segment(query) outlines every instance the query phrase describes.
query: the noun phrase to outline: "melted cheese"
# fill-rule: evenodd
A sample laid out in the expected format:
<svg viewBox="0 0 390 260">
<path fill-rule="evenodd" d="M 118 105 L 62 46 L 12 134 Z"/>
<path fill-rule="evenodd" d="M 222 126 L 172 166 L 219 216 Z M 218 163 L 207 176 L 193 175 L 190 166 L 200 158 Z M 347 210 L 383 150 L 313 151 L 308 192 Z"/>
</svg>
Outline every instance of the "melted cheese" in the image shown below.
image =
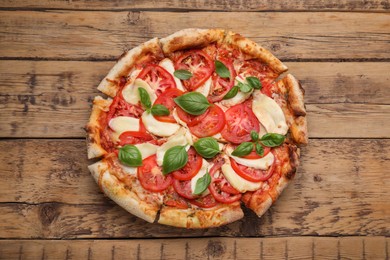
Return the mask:
<svg viewBox="0 0 390 260">
<path fill-rule="evenodd" d="M 204 158 L 202 161 L 202 166 L 198 173 L 191 179 L 191 187 L 192 193 L 194 193 L 198 179 L 202 178 L 207 172 L 209 168 L 209 164 Z M 202 196 L 206 195 L 210 192 L 209 191 L 207 188 L 202 194 Z"/>
<path fill-rule="evenodd" d="M 157 136 L 166 137 L 170 136 L 177 132 L 181 126 L 176 123 L 163 122 L 156 120 L 152 114 L 148 112 L 145 111 L 142 116 L 142 120 L 145 127 L 149 132 Z"/>
<path fill-rule="evenodd" d="M 232 158 L 238 163 L 245 166 L 257 169 L 266 170 L 274 163 L 274 156 L 271 152 L 269 153 L 265 156 L 261 158 L 257 159 L 246 159 L 239 157 L 237 157 L 230 154 L 234 151 L 232 150 L 234 150 L 232 146 L 228 145 L 225 150 L 228 156 Z"/>
<path fill-rule="evenodd" d="M 139 150 L 141 154 L 142 158 L 143 159 L 144 159 L 154 154 L 156 154 L 157 150 L 159 147 L 159 146 L 151 144 L 152 143 L 143 143 L 141 144 L 137 144 L 135 145 Z"/>
<path fill-rule="evenodd" d="M 280 106 L 271 98 L 263 94 L 259 91 L 257 89 L 254 93 L 253 98 L 252 109 L 254 113 L 258 119 L 265 128 L 268 133 L 276 133 L 284 135 L 287 133 L 288 129 L 285 118 L 284 114 Z"/>
<path fill-rule="evenodd" d="M 139 131 L 139 119 L 131 117 L 125 116 L 117 116 L 119 117 L 112 118 L 109 122 L 109 126 L 118 136 L 124 132 L 129 131 Z"/>
<path fill-rule="evenodd" d="M 123 99 L 124 97 L 125 101 L 131 104 L 137 105 L 139 103 L 140 99 L 138 91 L 138 88 L 142 87 L 143 88 L 147 91 L 151 100 L 152 105 L 157 98 L 157 97 L 155 93 L 151 87 L 150 88 L 149 84 L 141 79 L 135 79 L 133 83 L 131 84 L 126 85 L 122 91 Z"/>
<path fill-rule="evenodd" d="M 186 149 L 187 151 L 190 147 L 190 143 L 193 141 L 189 139 L 189 138 L 185 130 L 186 129 L 181 128 L 175 135 L 170 137 L 166 143 L 157 148 L 156 154 L 157 158 L 157 163 L 160 167 L 163 163 L 163 159 L 165 154 L 167 150 L 175 146 L 187 146 Z"/>
<path fill-rule="evenodd" d="M 174 72 L 175 70 L 173 62 L 170 59 L 166 58 L 161 61 L 160 60 L 159 66 L 163 67 L 166 70 L 171 74 L 174 79 L 176 86 L 179 90 L 186 91 L 182 84 L 180 79 L 179 79 L 174 76 Z"/>
<path fill-rule="evenodd" d="M 208 96 L 210 92 L 212 82 L 212 78 L 210 76 L 209 79 L 201 86 L 195 90 L 195 91 L 200 93 L 204 95 L 205 97 L 209 97 Z"/>
</svg>

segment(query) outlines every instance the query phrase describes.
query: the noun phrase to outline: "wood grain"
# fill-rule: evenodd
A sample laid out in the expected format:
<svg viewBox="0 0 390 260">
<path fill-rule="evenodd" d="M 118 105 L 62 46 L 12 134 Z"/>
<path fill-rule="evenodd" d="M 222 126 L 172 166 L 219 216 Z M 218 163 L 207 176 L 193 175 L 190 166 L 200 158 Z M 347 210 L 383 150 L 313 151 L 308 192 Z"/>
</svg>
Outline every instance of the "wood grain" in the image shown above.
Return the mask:
<svg viewBox="0 0 390 260">
<path fill-rule="evenodd" d="M 0 238 L 118 238 L 216 236 L 270 236 L 293 235 L 329 235 L 334 236 L 357 235 L 369 235 L 386 236 L 390 235 L 388 224 L 390 220 L 390 176 L 386 175 L 390 153 L 390 140 L 310 140 L 310 145 L 302 150 L 301 167 L 295 179 L 272 208 L 260 219 L 247 210 L 245 218 L 239 222 L 216 229 L 191 231 L 147 223 L 129 214 L 102 195 L 86 168 L 87 164 L 83 140 L 12 140 L 0 142 L 0 155 L 4 162 L 0 167 L 0 178 L 9 181 L 0 183 L 0 224 Z"/>
<path fill-rule="evenodd" d="M 265 13 L 247 12 L 242 13 L 230 12 L 125 12 L 79 11 L 56 11 L 50 10 L 45 12 L 33 11 L 0 11 L 0 25 L 2 29 L 0 33 L 0 57 L 15 58 L 27 58 L 79 60 L 114 59 L 120 55 L 123 50 L 131 48 L 153 37 L 164 37 L 183 28 L 194 27 L 204 28 L 215 27 L 226 28 L 240 33 L 254 40 L 274 52 L 276 56 L 283 60 L 318 59 L 372 59 L 377 60 L 390 58 L 389 39 L 390 13 L 354 13 L 322 12 L 302 13 L 278 12 Z"/>
<path fill-rule="evenodd" d="M 0 240 L 0 259 L 7 259 L 57 259 L 86 259 L 90 260 L 97 259 L 215 259 L 322 259 L 383 259 L 387 258 L 386 244 L 390 242 L 390 238 L 382 237 L 361 237 L 339 238 L 311 237 L 286 237 L 282 238 L 206 238 L 171 240 L 152 239 L 122 240 L 63 240 L 59 241 L 53 240 L 49 241 L 31 240 Z"/>
<path fill-rule="evenodd" d="M 24 1 L 22 0 L 3 0 L 1 4 L 1 8 L 34 9 L 73 9 L 77 10 L 81 9 L 94 10 L 130 10 L 139 9 L 146 10 L 150 9 L 155 10 L 173 10 L 171 9 L 183 11 L 194 10 L 236 11 L 234 12 L 247 11 L 325 11 L 329 10 L 342 11 L 368 11 L 372 12 L 379 11 L 384 11 L 390 9 L 390 2 L 387 0 L 383 1 L 377 0 L 363 1 L 355 0 L 325 1 L 309 0 L 304 2 L 296 0 L 288 1 L 275 1 L 257 0 L 241 1 L 213 0 L 209 1 L 205 0 L 188 1 L 172 0 L 155 1 L 151 2 L 147 0 L 128 1 L 122 0 L 118 0 L 114 2 L 105 0 L 81 1 L 71 1 L 61 0 L 57 1 L 43 0 L 38 2 L 33 0 Z"/>
</svg>

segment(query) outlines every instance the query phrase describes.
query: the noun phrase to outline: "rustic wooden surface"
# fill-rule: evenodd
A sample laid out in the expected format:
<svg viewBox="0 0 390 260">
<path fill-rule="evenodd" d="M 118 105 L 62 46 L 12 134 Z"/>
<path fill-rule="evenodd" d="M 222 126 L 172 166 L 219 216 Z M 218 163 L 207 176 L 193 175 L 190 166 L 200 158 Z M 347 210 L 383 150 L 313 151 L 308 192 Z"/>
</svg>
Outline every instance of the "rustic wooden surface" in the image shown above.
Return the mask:
<svg viewBox="0 0 390 260">
<path fill-rule="evenodd" d="M 390 0 L 275 1 L 255 0 L 245 1 L 211 0 L 182 1 L 174 0 L 152 1 L 60 0 L 22 1 L 3 0 L 0 6 L 0 179 L 0 259 L 310 259 L 389 259 L 390 249 L 390 25 Z M 88 173 L 83 127 L 88 119 L 91 101 L 98 93 L 96 87 L 122 51 L 155 36 L 162 37 L 186 27 L 220 27 L 237 31 L 267 47 L 288 65 L 291 73 L 298 77 L 306 90 L 310 143 L 302 149 L 301 166 L 293 183 L 289 186 L 275 205 L 260 219 L 247 210 L 244 220 L 216 229 L 188 230 L 147 223 L 127 213 L 104 196 Z"/>
</svg>

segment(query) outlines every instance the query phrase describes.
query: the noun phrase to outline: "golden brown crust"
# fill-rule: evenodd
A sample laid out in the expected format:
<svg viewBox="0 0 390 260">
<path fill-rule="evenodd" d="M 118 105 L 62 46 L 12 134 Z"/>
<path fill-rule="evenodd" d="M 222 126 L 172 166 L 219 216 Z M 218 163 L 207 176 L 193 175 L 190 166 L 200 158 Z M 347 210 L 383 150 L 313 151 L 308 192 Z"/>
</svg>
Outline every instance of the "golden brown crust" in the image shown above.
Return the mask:
<svg viewBox="0 0 390 260">
<path fill-rule="evenodd" d="M 206 29 L 188 28 L 190 29 L 185 29 L 174 33 L 164 38 L 160 39 L 162 49 L 165 55 L 169 55 L 176 51 L 193 48 L 201 48 L 206 46 L 212 43 L 222 41 L 224 34 L 224 30 L 218 29 Z"/>
<path fill-rule="evenodd" d="M 229 31 L 226 35 L 224 39 L 224 43 L 233 45 L 239 49 L 243 52 L 255 58 L 256 58 L 269 65 L 272 70 L 277 73 L 280 74 L 284 72 L 289 68 L 285 65 L 277 58 L 270 52 L 255 42 L 244 37 L 239 34 L 235 33 Z"/>
<path fill-rule="evenodd" d="M 122 54 L 115 65 L 112 68 L 105 78 L 102 80 L 98 87 L 98 90 L 111 97 L 115 96 L 120 88 L 119 84 L 122 77 L 126 77 L 129 75 L 136 64 L 144 59 L 149 56 L 154 56 L 158 61 L 164 58 L 160 45 L 158 38 L 154 38 Z"/>
<path fill-rule="evenodd" d="M 209 209 L 194 208 L 184 209 L 179 209 L 171 207 L 165 206 L 161 209 L 159 218 L 158 223 L 177 227 L 190 228 L 205 228 L 216 227 L 230 223 L 241 219 L 244 215 L 239 202 L 235 202 L 230 204 L 222 204 L 213 208 Z"/>
<path fill-rule="evenodd" d="M 108 153 L 101 145 L 101 140 L 100 135 L 102 128 L 101 123 L 101 119 L 108 110 L 110 105 L 112 101 L 111 99 L 106 100 L 99 96 L 96 96 L 93 101 L 93 105 L 92 110 L 88 124 L 86 126 L 87 137 L 87 141 L 88 159 L 100 157 Z"/>
</svg>

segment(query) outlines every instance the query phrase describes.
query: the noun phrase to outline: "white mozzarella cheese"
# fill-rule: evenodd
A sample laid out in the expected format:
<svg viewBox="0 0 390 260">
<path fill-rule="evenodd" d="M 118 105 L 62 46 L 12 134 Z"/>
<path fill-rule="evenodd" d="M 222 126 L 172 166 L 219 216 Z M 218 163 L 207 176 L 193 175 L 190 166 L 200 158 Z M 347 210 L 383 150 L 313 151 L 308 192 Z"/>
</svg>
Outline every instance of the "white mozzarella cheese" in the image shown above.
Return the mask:
<svg viewBox="0 0 390 260">
<path fill-rule="evenodd" d="M 166 70 L 171 74 L 174 79 L 175 83 L 176 83 L 176 87 L 180 90 L 185 91 L 185 89 L 182 84 L 180 79 L 179 79 L 174 76 L 174 72 L 175 70 L 173 62 L 170 59 L 166 58 L 161 61 L 160 60 L 159 66 L 163 67 Z"/>
<path fill-rule="evenodd" d="M 167 150 L 175 146 L 187 146 L 188 144 L 187 150 L 189 149 L 188 140 L 186 136 L 187 135 L 180 133 L 182 134 L 176 134 L 170 138 L 169 137 L 168 141 L 159 147 L 157 148 L 156 155 L 157 159 L 157 163 L 160 167 L 162 165 L 164 156 Z"/>
<path fill-rule="evenodd" d="M 109 122 L 109 126 L 118 136 L 124 132 L 129 131 L 139 131 L 139 119 L 131 117 L 125 116 L 117 116 L 119 117 L 112 118 Z"/>
<path fill-rule="evenodd" d="M 173 109 L 172 114 L 174 118 L 176 121 L 177 122 L 181 125 L 185 127 L 187 127 L 187 124 L 179 118 L 177 111 L 177 110 L 175 107 L 174 110 Z"/>
<path fill-rule="evenodd" d="M 284 135 L 287 133 L 288 129 L 285 118 L 284 114 L 280 106 L 271 98 L 266 95 L 262 94 L 260 91 L 256 90 L 253 95 L 252 109 L 254 113 L 258 119 L 265 128 L 268 133 L 276 133 Z"/>
<path fill-rule="evenodd" d="M 208 96 L 210 92 L 212 82 L 212 78 L 210 76 L 209 79 L 201 86 L 195 90 L 195 91 L 200 93 L 204 95 L 205 97 L 209 97 Z"/>
<path fill-rule="evenodd" d="M 253 191 L 257 190 L 261 188 L 263 184 L 263 182 L 252 182 L 245 179 L 239 176 L 234 170 L 231 166 L 230 161 L 227 159 L 225 164 L 221 167 L 222 172 L 228 181 L 234 188 L 242 193 L 246 192 L 247 191 Z"/>
<path fill-rule="evenodd" d="M 198 173 L 191 179 L 191 187 L 192 193 L 194 193 L 198 179 L 202 178 L 207 172 L 209 167 L 209 163 L 204 159 L 202 161 L 202 166 Z M 207 188 L 202 194 L 202 196 L 205 195 L 207 195 L 209 192 Z"/>
<path fill-rule="evenodd" d="M 274 156 L 271 152 L 269 153 L 265 156 L 261 158 L 257 159 L 246 159 L 239 157 L 231 155 L 232 151 L 234 150 L 232 146 L 228 145 L 226 148 L 226 152 L 228 156 L 232 158 L 238 163 L 245 166 L 250 167 L 257 169 L 266 170 L 274 163 Z"/>
<path fill-rule="evenodd" d="M 243 103 L 244 101 L 250 97 L 253 91 L 252 89 L 250 92 L 246 93 L 239 91 L 236 96 L 235 96 L 232 98 L 224 100 L 223 99 L 220 103 L 227 107 L 229 107 L 233 106 L 237 104 Z"/>
<path fill-rule="evenodd" d="M 157 150 L 158 147 L 159 149 L 159 146 L 149 143 L 143 143 L 141 144 L 137 144 L 135 145 L 139 150 L 141 154 L 142 158 L 143 159 L 144 159 L 154 154 L 156 154 Z"/>
<path fill-rule="evenodd" d="M 149 132 L 157 136 L 166 137 L 170 136 L 177 132 L 179 130 L 180 126 L 179 124 L 175 123 L 163 122 L 156 120 L 152 114 L 146 111 L 145 111 L 142 116 L 142 120 L 145 127 Z"/>
<path fill-rule="evenodd" d="M 123 98 L 124 98 L 126 102 L 130 103 L 135 105 L 139 103 L 140 99 L 138 91 L 138 88 L 142 87 L 146 90 L 150 97 L 152 103 L 152 105 L 157 98 L 157 97 L 155 93 L 148 83 L 141 79 L 135 79 L 133 83 L 131 84 L 126 85 L 122 91 Z"/>
<path fill-rule="evenodd" d="M 260 123 L 260 125 L 259 138 L 263 137 L 267 132 L 264 126 Z"/>
</svg>

